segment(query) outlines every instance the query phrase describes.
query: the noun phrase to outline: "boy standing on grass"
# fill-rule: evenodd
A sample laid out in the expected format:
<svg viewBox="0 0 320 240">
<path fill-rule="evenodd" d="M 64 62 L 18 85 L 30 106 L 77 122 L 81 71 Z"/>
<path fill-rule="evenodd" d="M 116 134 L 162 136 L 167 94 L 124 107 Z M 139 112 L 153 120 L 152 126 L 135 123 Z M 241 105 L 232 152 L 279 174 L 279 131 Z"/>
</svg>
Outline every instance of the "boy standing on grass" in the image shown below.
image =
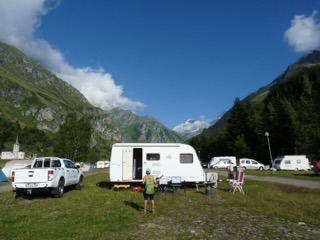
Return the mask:
<svg viewBox="0 0 320 240">
<path fill-rule="evenodd" d="M 143 213 L 146 214 L 147 212 L 147 206 L 148 200 L 151 200 L 152 209 L 152 213 L 155 213 L 155 208 L 154 195 L 155 191 L 154 188 L 157 184 L 157 182 L 155 178 L 151 175 L 151 170 L 149 167 L 146 171 L 146 175 L 143 178 L 143 184 L 145 185 L 144 196 L 144 209 Z"/>
</svg>

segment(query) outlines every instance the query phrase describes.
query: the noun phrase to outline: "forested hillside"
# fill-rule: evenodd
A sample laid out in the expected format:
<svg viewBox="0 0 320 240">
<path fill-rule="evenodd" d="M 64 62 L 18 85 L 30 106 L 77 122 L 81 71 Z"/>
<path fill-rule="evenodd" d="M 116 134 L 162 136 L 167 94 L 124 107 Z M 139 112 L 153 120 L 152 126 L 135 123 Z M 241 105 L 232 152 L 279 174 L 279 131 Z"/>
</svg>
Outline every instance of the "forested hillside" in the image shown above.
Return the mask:
<svg viewBox="0 0 320 240">
<path fill-rule="evenodd" d="M 83 95 L 71 85 L 59 78 L 39 64 L 35 62 L 17 48 L 0 42 L 0 144 L 1 150 L 5 148 L 11 149 L 18 135 L 20 146 L 28 155 L 50 155 L 54 154 L 67 157 L 80 161 L 96 161 L 101 158 L 109 158 L 111 149 L 113 143 L 126 141 L 133 142 L 180 142 L 184 140 L 176 133 L 167 128 L 155 119 L 151 117 L 140 117 L 130 111 L 115 109 L 107 111 L 91 105 Z M 73 119 L 70 123 L 67 119 Z"/>
<path fill-rule="evenodd" d="M 277 155 L 302 154 L 306 154 L 312 162 L 320 159 L 320 151 L 319 147 L 320 137 L 320 65 L 316 65 L 310 68 L 305 68 L 290 77 L 285 81 L 273 87 L 263 100 L 259 101 L 242 101 L 236 99 L 232 108 L 228 113 L 229 114 L 225 124 L 223 124 L 219 130 L 214 132 L 207 130 L 200 135 L 190 140 L 190 142 L 197 150 L 201 152 L 201 157 L 204 161 L 208 160 L 213 156 L 233 155 L 238 158 L 243 157 L 248 157 L 256 159 L 266 164 L 270 164 L 270 157 L 265 133 L 268 131 L 272 155 L 274 159 Z"/>
</svg>

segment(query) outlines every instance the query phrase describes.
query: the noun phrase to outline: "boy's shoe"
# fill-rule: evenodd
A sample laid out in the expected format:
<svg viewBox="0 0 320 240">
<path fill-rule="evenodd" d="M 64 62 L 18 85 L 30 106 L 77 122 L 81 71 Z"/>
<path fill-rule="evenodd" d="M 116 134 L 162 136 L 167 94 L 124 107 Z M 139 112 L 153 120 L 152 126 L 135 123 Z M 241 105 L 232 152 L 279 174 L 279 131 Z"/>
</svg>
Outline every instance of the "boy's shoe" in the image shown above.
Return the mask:
<svg viewBox="0 0 320 240">
<path fill-rule="evenodd" d="M 147 214 L 147 210 L 143 210 L 142 214 L 143 212 L 143 214 Z"/>
<path fill-rule="evenodd" d="M 155 209 L 152 209 L 152 213 L 156 213 Z"/>
</svg>

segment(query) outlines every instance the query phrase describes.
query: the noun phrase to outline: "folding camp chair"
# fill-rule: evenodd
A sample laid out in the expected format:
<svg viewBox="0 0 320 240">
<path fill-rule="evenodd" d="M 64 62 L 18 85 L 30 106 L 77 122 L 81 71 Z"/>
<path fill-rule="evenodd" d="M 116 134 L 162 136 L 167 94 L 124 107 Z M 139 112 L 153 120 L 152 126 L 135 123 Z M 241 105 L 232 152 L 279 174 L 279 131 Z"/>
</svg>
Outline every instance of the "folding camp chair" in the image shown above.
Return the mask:
<svg viewBox="0 0 320 240">
<path fill-rule="evenodd" d="M 234 192 L 233 193 L 237 190 L 240 190 L 238 191 L 244 194 L 243 188 L 242 187 L 244 183 L 244 177 L 245 175 L 243 171 L 236 171 L 235 177 L 234 180 L 230 181 L 230 183 L 229 183 L 231 187 L 230 191 Z"/>
</svg>

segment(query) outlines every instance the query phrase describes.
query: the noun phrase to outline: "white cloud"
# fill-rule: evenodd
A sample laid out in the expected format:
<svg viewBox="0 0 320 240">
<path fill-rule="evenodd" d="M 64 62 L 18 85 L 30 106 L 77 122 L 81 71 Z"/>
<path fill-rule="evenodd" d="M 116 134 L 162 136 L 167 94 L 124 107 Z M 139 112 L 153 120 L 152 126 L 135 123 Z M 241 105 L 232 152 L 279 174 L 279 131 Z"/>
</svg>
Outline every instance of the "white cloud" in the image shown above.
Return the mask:
<svg viewBox="0 0 320 240">
<path fill-rule="evenodd" d="M 316 49 L 320 46 L 320 25 L 318 20 L 316 19 L 317 11 L 313 11 L 313 12 L 310 16 L 300 15 L 296 15 L 292 21 L 291 19 L 291 27 L 285 31 L 284 36 L 289 45 L 293 47 L 296 52 L 304 52 Z"/>
<path fill-rule="evenodd" d="M 105 72 L 104 69 L 93 69 L 89 67 L 75 68 L 65 61 L 63 54 L 58 50 L 53 48 L 48 41 L 41 39 L 35 37 L 34 33 L 41 24 L 41 17 L 54 8 L 59 6 L 61 0 L 34 0 L 30 1 L 12 0 L 0 0 L 0 41 L 7 43 L 16 47 L 32 58 L 36 60 L 53 72 L 60 78 L 68 82 L 76 88 L 94 105 L 106 109 L 117 107 L 131 110 L 138 109 L 142 109 L 146 106 L 143 103 L 132 100 L 123 96 L 123 87 L 115 84 L 111 74 Z"/>
</svg>

